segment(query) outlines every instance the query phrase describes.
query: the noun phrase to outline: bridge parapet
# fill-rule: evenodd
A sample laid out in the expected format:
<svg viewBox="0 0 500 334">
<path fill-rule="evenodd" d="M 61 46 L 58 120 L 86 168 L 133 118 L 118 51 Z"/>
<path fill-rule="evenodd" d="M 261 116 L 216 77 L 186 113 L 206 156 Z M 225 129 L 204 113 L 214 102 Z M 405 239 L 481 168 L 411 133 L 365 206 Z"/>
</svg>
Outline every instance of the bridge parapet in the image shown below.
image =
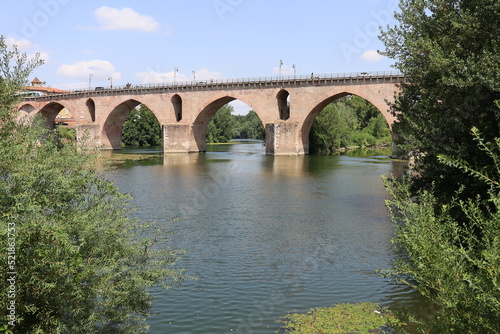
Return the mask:
<svg viewBox="0 0 500 334">
<path fill-rule="evenodd" d="M 371 83 L 398 83 L 406 81 L 407 77 L 398 72 L 386 71 L 381 72 L 364 72 L 346 73 L 299 75 L 287 76 L 263 77 L 236 79 L 221 79 L 205 81 L 200 81 L 161 83 L 116 86 L 112 88 L 95 87 L 71 90 L 67 93 L 59 94 L 51 94 L 35 97 L 25 97 L 22 101 L 49 101 L 55 98 L 60 99 L 66 99 L 88 97 L 140 94 L 170 93 L 191 91 L 214 90 L 219 90 L 268 88 L 276 88 L 319 86 L 346 85 L 350 84 Z"/>
</svg>

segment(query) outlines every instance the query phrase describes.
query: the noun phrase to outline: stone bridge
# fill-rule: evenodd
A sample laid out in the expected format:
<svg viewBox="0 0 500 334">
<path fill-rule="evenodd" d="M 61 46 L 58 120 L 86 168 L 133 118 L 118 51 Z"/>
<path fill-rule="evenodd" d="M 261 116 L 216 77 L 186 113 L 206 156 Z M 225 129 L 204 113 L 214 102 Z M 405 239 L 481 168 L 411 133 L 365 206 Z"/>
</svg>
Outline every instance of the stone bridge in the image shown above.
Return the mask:
<svg viewBox="0 0 500 334">
<path fill-rule="evenodd" d="M 388 102 L 392 102 L 398 89 L 398 84 L 405 80 L 404 76 L 390 72 L 365 73 L 339 74 L 224 80 L 196 82 L 114 87 L 77 90 L 62 94 L 25 98 L 18 107 L 20 117 L 41 114 L 52 124 L 56 116 L 63 108 L 67 108 L 75 117 L 78 139 L 90 138 L 90 143 L 104 149 L 121 149 L 121 130 L 126 117 L 136 107 L 141 104 L 146 105 L 155 115 L 162 127 L 163 141 L 164 153 L 192 152 L 204 152 L 206 147 L 205 140 L 208 124 L 219 108 L 234 100 L 240 100 L 252 108 L 259 117 L 266 129 L 266 153 L 272 155 L 301 155 L 309 153 L 309 131 L 315 118 L 325 106 L 339 98 L 348 95 L 358 95 L 371 103 L 382 113 L 390 127 L 394 121 L 394 117 L 389 113 Z"/>
</svg>

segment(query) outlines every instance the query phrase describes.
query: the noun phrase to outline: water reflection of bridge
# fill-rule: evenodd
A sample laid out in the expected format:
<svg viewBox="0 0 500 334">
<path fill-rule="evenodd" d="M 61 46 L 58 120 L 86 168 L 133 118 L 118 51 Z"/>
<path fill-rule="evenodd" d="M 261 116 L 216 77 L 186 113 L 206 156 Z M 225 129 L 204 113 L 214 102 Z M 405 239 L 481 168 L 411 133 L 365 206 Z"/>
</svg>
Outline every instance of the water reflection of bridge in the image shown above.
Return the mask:
<svg viewBox="0 0 500 334">
<path fill-rule="evenodd" d="M 116 86 L 111 89 L 82 89 L 63 94 L 26 98 L 18 105 L 19 116 L 31 116 L 40 113 L 52 124 L 56 116 L 63 108 L 67 108 L 75 117 L 78 138 L 83 139 L 86 132 L 92 139 L 92 144 L 107 149 L 121 149 L 121 130 L 127 114 L 140 104 L 145 104 L 155 115 L 162 126 L 163 134 L 163 148 L 166 153 L 206 151 L 205 137 L 209 121 L 222 106 L 237 99 L 249 105 L 257 114 L 266 128 L 266 153 L 272 155 L 300 155 L 307 154 L 309 150 L 309 132 L 314 119 L 325 106 L 339 98 L 349 95 L 357 95 L 372 103 L 382 114 L 390 126 L 395 119 L 389 112 L 387 102 L 393 101 L 395 93 L 398 89 L 397 85 L 405 80 L 404 76 L 391 72 L 375 72 L 373 73 L 358 73 L 300 76 L 218 80 L 205 82 L 173 83 L 168 84 Z"/>
</svg>

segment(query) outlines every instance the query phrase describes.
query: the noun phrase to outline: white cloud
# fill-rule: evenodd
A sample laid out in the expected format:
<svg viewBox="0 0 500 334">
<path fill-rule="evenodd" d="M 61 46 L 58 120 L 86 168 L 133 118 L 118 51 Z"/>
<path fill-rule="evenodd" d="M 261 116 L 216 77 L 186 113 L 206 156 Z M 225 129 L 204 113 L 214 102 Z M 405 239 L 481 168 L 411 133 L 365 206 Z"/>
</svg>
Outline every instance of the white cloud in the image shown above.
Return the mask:
<svg viewBox="0 0 500 334">
<path fill-rule="evenodd" d="M 46 52 L 39 52 L 40 59 L 44 61 L 45 65 L 46 64 L 50 61 L 50 57 L 48 53 Z M 33 55 L 28 55 L 29 57 L 31 56 L 35 56 Z"/>
<path fill-rule="evenodd" d="M 222 74 L 222 73 L 211 71 L 205 68 L 201 68 L 195 72 L 197 82 L 199 80 L 205 81 L 213 79 L 213 80 L 222 79 L 224 78 Z"/>
<path fill-rule="evenodd" d="M 194 80 L 194 77 L 192 71 L 190 75 L 186 75 L 178 72 L 174 75 L 174 71 L 168 72 L 159 72 L 152 70 L 136 73 L 136 76 L 140 82 L 144 84 L 149 83 L 167 83 L 174 82 L 174 77 L 176 82 L 190 82 Z M 218 72 L 211 71 L 205 68 L 203 68 L 196 71 L 195 72 L 196 81 L 204 81 L 215 80 L 224 78 L 222 74 Z"/>
<path fill-rule="evenodd" d="M 104 30 L 136 30 L 146 32 L 160 32 L 160 24 L 155 19 L 150 16 L 140 14 L 129 8 L 123 8 L 121 9 L 104 6 L 97 9 L 94 14 L 100 25 L 99 29 Z"/>
<path fill-rule="evenodd" d="M 40 59 L 44 61 L 45 63 L 49 62 L 50 58 L 49 54 L 47 52 L 41 51 L 40 52 L 41 48 L 35 44 L 30 40 L 26 39 L 17 39 L 13 37 L 6 37 L 5 41 L 8 47 L 11 48 L 16 45 L 19 51 L 28 55 L 28 59 L 33 59 L 36 53 L 39 53 Z"/>
<path fill-rule="evenodd" d="M 116 71 L 115 67 L 108 61 L 98 60 L 93 60 L 89 61 L 80 61 L 73 64 L 64 64 L 59 67 L 56 74 L 60 75 L 73 78 L 88 78 L 91 73 L 94 79 L 107 80 L 107 78 L 111 77 L 115 80 L 121 80 L 121 73 Z"/>
<path fill-rule="evenodd" d="M 367 50 L 361 55 L 361 59 L 365 61 L 373 62 L 377 62 L 382 60 L 385 58 L 377 52 L 377 50 Z"/>
<path fill-rule="evenodd" d="M 5 39 L 7 46 L 11 47 L 16 44 L 19 50 L 20 51 L 27 51 L 31 49 L 34 45 L 30 40 L 26 39 L 17 39 L 12 37 L 8 37 Z"/>
</svg>

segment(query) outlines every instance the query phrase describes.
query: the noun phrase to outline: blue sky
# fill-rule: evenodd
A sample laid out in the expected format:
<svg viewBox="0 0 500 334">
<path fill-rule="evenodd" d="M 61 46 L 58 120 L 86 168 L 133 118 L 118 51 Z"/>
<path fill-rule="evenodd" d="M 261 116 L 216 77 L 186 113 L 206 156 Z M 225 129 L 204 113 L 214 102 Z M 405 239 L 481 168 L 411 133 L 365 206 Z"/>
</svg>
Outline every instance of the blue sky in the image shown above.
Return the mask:
<svg viewBox="0 0 500 334">
<path fill-rule="evenodd" d="M 394 24 L 393 14 L 398 0 L 358 0 L 344 1 L 322 0 L 146 0 L 139 1 L 125 0 L 116 1 L 90 0 L 19 0 L 4 2 L 0 16 L 0 33 L 26 53 L 40 52 L 47 63 L 32 73 L 49 86 L 64 89 L 88 87 L 90 74 L 92 74 L 92 86 L 124 85 L 129 82 L 136 84 L 170 82 L 174 80 L 174 72 L 177 81 L 192 81 L 194 71 L 197 80 L 278 76 L 280 61 L 283 60 L 282 73 L 294 75 L 293 64 L 297 75 L 373 71 L 391 71 L 392 61 L 378 55 L 376 51 L 384 48 L 377 36 L 378 25 Z"/>
</svg>

